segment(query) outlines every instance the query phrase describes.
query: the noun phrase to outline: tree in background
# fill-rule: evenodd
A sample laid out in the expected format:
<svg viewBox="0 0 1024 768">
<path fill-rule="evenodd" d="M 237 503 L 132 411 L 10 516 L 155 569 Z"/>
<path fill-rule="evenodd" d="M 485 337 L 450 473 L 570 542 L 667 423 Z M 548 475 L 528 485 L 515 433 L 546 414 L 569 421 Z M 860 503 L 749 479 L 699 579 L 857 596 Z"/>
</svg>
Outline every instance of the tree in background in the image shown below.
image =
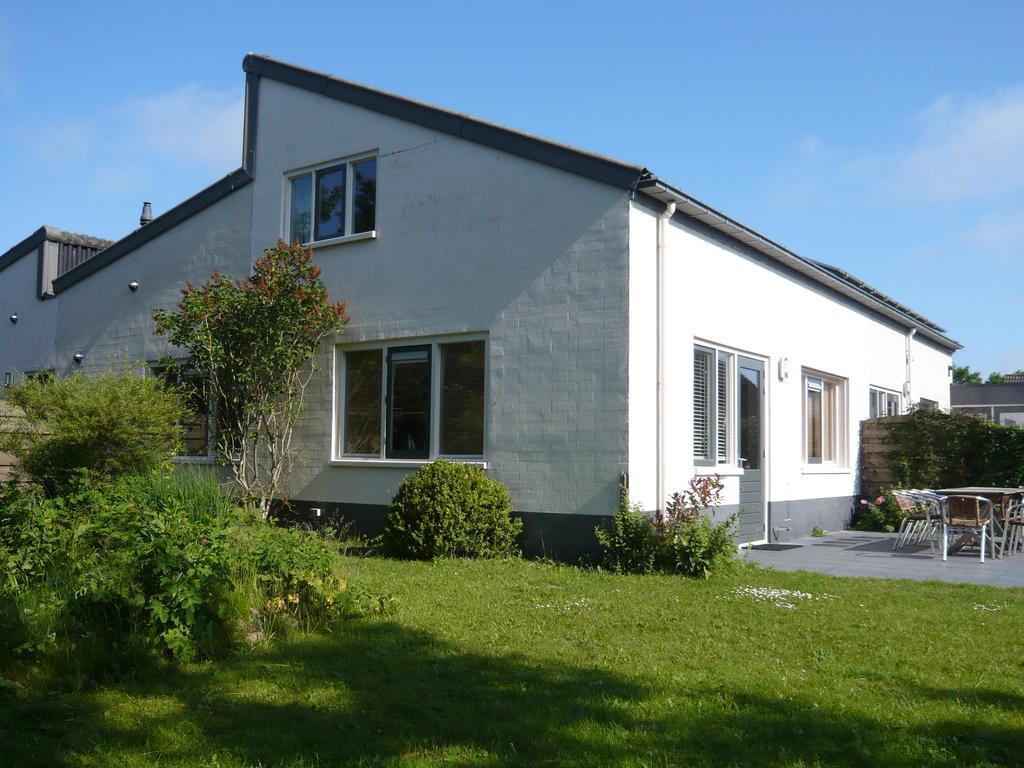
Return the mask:
<svg viewBox="0 0 1024 768">
<path fill-rule="evenodd" d="M 993 372 L 989 374 L 989 375 L 985 383 L 990 384 L 1000 384 L 1004 383 L 1004 375 L 998 372 Z"/>
<path fill-rule="evenodd" d="M 230 465 L 244 501 L 259 508 L 265 520 L 273 500 L 279 497 L 293 458 L 292 432 L 303 407 L 306 389 L 316 370 L 314 355 L 321 342 L 342 332 L 348 321 L 345 302 L 331 302 L 310 250 L 280 241 L 256 261 L 250 278 L 234 281 L 216 273 L 200 287 L 186 285 L 176 311 L 155 310 L 156 333 L 190 354 L 190 365 L 207 376 L 215 412 L 217 454 Z"/>
<path fill-rule="evenodd" d="M 967 366 L 953 366 L 953 383 L 958 385 L 981 384 L 982 378 L 980 373 L 972 370 Z"/>
</svg>

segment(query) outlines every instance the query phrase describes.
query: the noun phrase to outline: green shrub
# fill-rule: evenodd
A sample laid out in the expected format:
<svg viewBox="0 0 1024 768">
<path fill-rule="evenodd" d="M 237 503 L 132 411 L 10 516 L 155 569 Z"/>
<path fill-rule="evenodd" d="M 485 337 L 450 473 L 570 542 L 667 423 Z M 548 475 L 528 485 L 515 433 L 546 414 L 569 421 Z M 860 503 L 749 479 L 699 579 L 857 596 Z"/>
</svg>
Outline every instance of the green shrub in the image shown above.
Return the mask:
<svg viewBox="0 0 1024 768">
<path fill-rule="evenodd" d="M 487 477 L 481 469 L 462 463 L 440 460 L 422 467 L 403 481 L 389 508 L 383 539 L 385 548 L 396 556 L 423 559 L 446 557 L 499 557 L 512 555 L 518 552 L 517 540 L 522 528 L 522 521 L 511 516 L 511 500 L 507 489 L 499 482 Z"/>
<path fill-rule="evenodd" d="M 854 511 L 853 519 L 850 526 L 851 530 L 883 532 L 893 532 L 898 529 L 902 518 L 902 513 L 892 496 L 890 491 L 872 500 L 862 498 Z"/>
<path fill-rule="evenodd" d="M 713 574 L 729 570 L 736 563 L 735 515 L 719 523 L 713 523 L 709 517 L 702 515 L 699 519 L 666 527 L 667 571 L 688 576 L 706 578 Z"/>
<path fill-rule="evenodd" d="M 718 476 L 693 478 L 688 489 L 669 498 L 664 517 L 649 517 L 636 505 L 631 505 L 624 491 L 619 506 L 609 522 L 595 530 L 596 537 L 604 549 L 603 566 L 620 573 L 645 573 L 658 572 L 705 577 L 731 568 L 735 564 L 736 544 L 736 515 L 715 524 L 707 513 L 719 505 L 723 486 Z"/>
<path fill-rule="evenodd" d="M 595 534 L 604 551 L 603 565 L 616 573 L 633 573 L 644 574 L 653 572 L 660 566 L 659 557 L 659 543 L 660 537 L 654 521 L 643 513 L 642 508 L 637 504 L 630 504 L 627 492 L 622 491 L 619 505 L 612 519 L 606 526 L 596 528 Z"/>
<path fill-rule="evenodd" d="M 996 424 L 972 415 L 926 408 L 914 408 L 908 418 L 889 423 L 891 452 L 890 461 L 900 487 L 915 488 L 936 488 L 972 485 L 1004 487 L 1016 487 L 1024 482 L 1024 429 L 1016 426 Z"/>
<path fill-rule="evenodd" d="M 19 474 L 44 488 L 51 497 L 65 492 L 83 472 L 105 479 L 128 473 L 143 473 L 167 464 L 180 444 L 182 405 L 177 395 L 156 378 L 140 376 L 129 367 L 120 373 L 36 377 L 11 385 L 6 392 L 7 403 L 21 413 L 24 418 L 6 418 L 0 431 L 0 448 L 17 457 Z"/>
<path fill-rule="evenodd" d="M 347 616 L 390 611 L 391 600 L 353 592 L 341 577 L 338 546 L 311 532 L 280 528 L 260 521 L 256 514 L 233 509 L 218 493 L 215 479 L 194 476 L 127 477 L 106 484 L 82 485 L 70 495 L 48 498 L 38 491 L 22 492 L 10 484 L 0 498 L 0 567 L 4 567 L 0 591 L 0 660 L 15 659 L 49 665 L 53 675 L 97 674 L 113 666 L 129 665 L 148 657 L 183 661 L 220 656 L 241 641 L 269 639 L 275 632 L 325 630 Z"/>
</svg>

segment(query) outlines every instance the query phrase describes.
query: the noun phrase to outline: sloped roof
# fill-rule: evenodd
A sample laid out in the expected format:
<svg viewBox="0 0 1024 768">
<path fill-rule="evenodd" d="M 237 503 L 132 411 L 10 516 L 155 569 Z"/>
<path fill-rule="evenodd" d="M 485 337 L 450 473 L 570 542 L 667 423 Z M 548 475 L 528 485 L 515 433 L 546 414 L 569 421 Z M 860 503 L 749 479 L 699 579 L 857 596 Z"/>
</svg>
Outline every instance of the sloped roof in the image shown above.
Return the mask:
<svg viewBox="0 0 1024 768">
<path fill-rule="evenodd" d="M 697 220 L 800 273 L 806 278 L 830 288 L 908 328 L 916 328 L 919 334 L 950 350 L 960 349 L 962 345 L 945 335 L 943 328 L 843 270 L 802 256 L 705 204 L 659 178 L 644 166 L 626 162 L 526 133 L 461 113 L 284 62 L 264 55 L 250 53 L 243 59 L 243 68 L 250 76 L 265 77 L 339 101 L 370 110 L 558 168 L 664 202 L 676 202 L 680 215 Z"/>
<path fill-rule="evenodd" d="M 54 283 L 55 293 L 64 290 L 253 180 L 255 173 L 255 152 L 258 87 L 248 87 L 265 77 L 330 98 L 400 119 L 623 189 L 636 196 L 677 204 L 676 217 L 697 221 L 720 232 L 745 247 L 751 248 L 796 272 L 876 312 L 952 351 L 961 348 L 940 326 L 845 271 L 831 265 L 805 258 L 662 180 L 642 165 L 629 163 L 457 112 L 277 60 L 268 56 L 250 53 L 242 61 L 247 77 L 247 101 L 242 168 L 236 170 L 115 243 L 89 238 L 107 245 L 97 255 L 58 278 Z M 61 232 L 45 226 L 0 257 L 0 271 L 39 244 L 48 232 Z M 90 236 L 61 233 L 67 236 L 85 238 Z"/>
</svg>

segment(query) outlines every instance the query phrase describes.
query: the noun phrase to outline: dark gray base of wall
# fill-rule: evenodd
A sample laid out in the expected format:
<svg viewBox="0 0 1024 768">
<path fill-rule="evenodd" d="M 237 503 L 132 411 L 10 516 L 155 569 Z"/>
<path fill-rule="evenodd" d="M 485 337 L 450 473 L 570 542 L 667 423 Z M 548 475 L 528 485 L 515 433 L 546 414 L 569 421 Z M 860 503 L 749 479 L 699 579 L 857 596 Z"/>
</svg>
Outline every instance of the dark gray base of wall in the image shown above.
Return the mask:
<svg viewBox="0 0 1024 768">
<path fill-rule="evenodd" d="M 594 528 L 609 520 L 607 516 L 579 514 L 560 514 L 529 512 L 514 512 L 513 514 L 523 520 L 522 546 L 524 554 L 529 557 L 550 557 L 569 562 L 584 560 L 596 561 L 602 552 L 594 534 Z M 347 526 L 357 535 L 373 537 L 383 532 L 387 506 L 301 500 L 291 500 L 287 509 L 281 508 L 275 511 L 275 516 L 282 520 L 303 523 L 319 528 L 328 526 L 336 528 Z"/>
<path fill-rule="evenodd" d="M 524 554 L 529 557 L 549 557 L 568 562 L 590 561 L 595 562 L 600 558 L 601 550 L 594 533 L 594 528 L 610 520 L 608 516 L 580 514 L 560 514 L 533 512 L 514 512 L 524 522 L 522 541 Z M 830 531 L 843 530 L 849 524 L 856 496 L 769 502 L 769 541 L 787 541 L 809 535 L 815 527 Z M 317 527 L 329 526 L 337 528 L 349 526 L 354 534 L 372 537 L 382 533 L 387 509 L 386 505 L 376 505 L 292 500 L 288 510 L 280 510 L 275 515 L 281 519 L 304 523 Z M 720 508 L 713 519 L 720 520 L 737 511 L 738 505 L 727 505 Z"/>
</svg>

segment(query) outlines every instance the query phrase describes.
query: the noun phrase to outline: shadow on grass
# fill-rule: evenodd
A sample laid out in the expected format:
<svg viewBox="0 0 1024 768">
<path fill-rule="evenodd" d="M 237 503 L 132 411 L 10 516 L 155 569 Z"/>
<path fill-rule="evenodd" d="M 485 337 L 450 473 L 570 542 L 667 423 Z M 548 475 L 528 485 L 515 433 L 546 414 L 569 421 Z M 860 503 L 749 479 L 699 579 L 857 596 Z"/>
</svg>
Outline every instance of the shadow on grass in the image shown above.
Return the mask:
<svg viewBox="0 0 1024 768">
<path fill-rule="evenodd" d="M 716 687 L 662 691 L 598 668 L 533 663 L 522 657 L 469 653 L 430 634 L 384 623 L 351 626 L 336 638 L 311 640 L 193 670 L 143 676 L 107 687 L 102 693 L 29 701 L 0 700 L 0 742 L 9 765 L 128 764 L 209 765 L 216 754 L 220 764 L 277 765 L 359 765 L 449 762 L 461 765 L 877 765 L 1013 764 L 1024 739 L 1019 717 L 1012 727 L 973 724 L 970 718 L 929 722 L 926 727 L 886 723 L 815 705 L 811 699 L 796 701 Z M 993 694 L 987 703 L 1019 712 L 1020 700 L 1002 700 Z M 955 698 L 955 692 L 929 690 L 924 698 Z"/>
</svg>

